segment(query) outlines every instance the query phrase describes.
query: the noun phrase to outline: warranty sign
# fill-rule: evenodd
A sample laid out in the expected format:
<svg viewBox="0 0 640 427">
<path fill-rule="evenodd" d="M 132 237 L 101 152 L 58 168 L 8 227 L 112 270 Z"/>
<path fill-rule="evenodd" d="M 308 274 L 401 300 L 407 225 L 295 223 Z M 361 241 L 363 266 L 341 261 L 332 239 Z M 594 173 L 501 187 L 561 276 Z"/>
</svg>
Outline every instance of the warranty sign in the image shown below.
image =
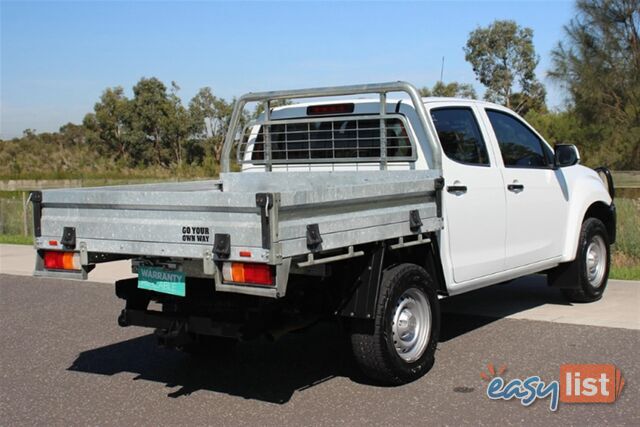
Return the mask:
<svg viewBox="0 0 640 427">
<path fill-rule="evenodd" d="M 184 272 L 166 270 L 162 268 L 158 267 L 138 266 L 138 288 L 168 294 L 184 297 L 186 295 L 185 276 Z"/>
</svg>

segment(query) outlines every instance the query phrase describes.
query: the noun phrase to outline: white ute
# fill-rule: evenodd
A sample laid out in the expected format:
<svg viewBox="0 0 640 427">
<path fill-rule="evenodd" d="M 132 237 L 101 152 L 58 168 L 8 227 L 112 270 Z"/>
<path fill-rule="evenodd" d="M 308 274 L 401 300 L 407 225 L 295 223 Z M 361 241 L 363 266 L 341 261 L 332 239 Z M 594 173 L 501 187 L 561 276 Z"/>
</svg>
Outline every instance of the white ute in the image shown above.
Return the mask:
<svg viewBox="0 0 640 427">
<path fill-rule="evenodd" d="M 338 318 L 350 333 L 354 356 L 364 373 L 381 383 L 400 384 L 418 379 L 432 367 L 440 329 L 439 299 L 535 273 L 547 273 L 550 286 L 559 287 L 570 301 L 589 302 L 602 298 L 609 274 L 610 246 L 615 240 L 614 184 L 607 168 L 593 170 L 580 165 L 578 150 L 569 144 L 552 147 L 523 119 L 503 106 L 468 99 L 422 98 L 408 82 L 388 83 L 246 94 L 236 104 L 223 150 L 221 179 L 214 181 L 55 190 L 32 193 L 37 251 L 35 275 L 86 279 L 94 264 L 129 258 L 137 278 L 116 281 L 116 295 L 127 302 L 118 319 L 120 326 L 136 325 L 155 328 L 159 343 L 190 352 L 229 351 L 235 342 L 264 336 L 274 338 L 322 319 Z M 265 102 L 265 113 L 247 124 L 243 118 L 246 103 Z M 308 99 L 313 101 L 272 108 L 275 101 Z M 161 304 L 162 311 L 150 309 L 151 300 Z M 404 93 L 397 101 L 387 98 L 390 93 Z"/>
</svg>

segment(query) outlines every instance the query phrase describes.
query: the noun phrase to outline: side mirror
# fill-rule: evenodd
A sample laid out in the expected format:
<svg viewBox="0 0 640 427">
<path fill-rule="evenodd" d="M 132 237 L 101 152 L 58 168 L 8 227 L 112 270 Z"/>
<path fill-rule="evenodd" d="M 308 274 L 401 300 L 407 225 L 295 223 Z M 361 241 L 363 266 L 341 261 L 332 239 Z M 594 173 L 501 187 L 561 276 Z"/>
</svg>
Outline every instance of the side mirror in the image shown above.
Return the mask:
<svg viewBox="0 0 640 427">
<path fill-rule="evenodd" d="M 563 167 L 572 166 L 580 162 L 580 156 L 578 150 L 576 146 L 571 144 L 558 144 L 553 148 L 555 148 L 554 159 L 554 168 L 559 168 Z"/>
</svg>

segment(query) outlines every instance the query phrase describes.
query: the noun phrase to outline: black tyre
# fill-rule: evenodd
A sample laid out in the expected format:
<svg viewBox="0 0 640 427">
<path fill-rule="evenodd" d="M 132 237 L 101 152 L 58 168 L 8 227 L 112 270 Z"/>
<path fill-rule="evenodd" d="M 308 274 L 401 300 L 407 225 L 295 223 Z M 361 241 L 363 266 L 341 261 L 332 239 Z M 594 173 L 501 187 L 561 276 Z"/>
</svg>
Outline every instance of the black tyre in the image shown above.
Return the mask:
<svg viewBox="0 0 640 427">
<path fill-rule="evenodd" d="M 610 265 L 610 247 L 608 234 L 605 225 L 598 218 L 587 218 L 582 225 L 576 259 L 572 261 L 573 265 L 574 286 L 561 289 L 566 298 L 573 302 L 591 302 L 599 300 L 602 296 L 607 285 Z M 578 287 L 574 287 L 577 281 Z"/>
<path fill-rule="evenodd" d="M 357 363 L 363 372 L 369 377 L 383 384 L 398 385 L 413 381 L 424 375 L 433 366 L 436 347 L 438 342 L 440 327 L 440 315 L 438 299 L 432 279 L 424 268 L 413 264 L 401 264 L 386 270 L 383 274 L 380 292 L 377 305 L 374 327 L 372 333 L 352 332 L 351 337 L 352 350 Z"/>
</svg>

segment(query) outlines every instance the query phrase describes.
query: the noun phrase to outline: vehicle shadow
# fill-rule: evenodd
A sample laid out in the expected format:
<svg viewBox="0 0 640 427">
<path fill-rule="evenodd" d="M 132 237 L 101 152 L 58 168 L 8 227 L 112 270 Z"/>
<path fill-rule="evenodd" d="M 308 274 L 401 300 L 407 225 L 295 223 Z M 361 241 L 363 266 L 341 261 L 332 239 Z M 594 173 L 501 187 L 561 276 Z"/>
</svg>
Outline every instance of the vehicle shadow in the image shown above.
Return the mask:
<svg viewBox="0 0 640 427">
<path fill-rule="evenodd" d="M 225 354 L 212 354 L 210 358 L 194 358 L 179 351 L 158 347 L 152 334 L 82 352 L 68 369 L 72 371 L 106 375 L 112 375 L 127 372 L 136 374 L 135 380 L 144 380 L 158 382 L 175 389 L 168 393 L 169 397 L 178 398 L 201 390 L 205 390 L 273 403 L 286 403 L 295 392 L 308 388 L 337 376 L 349 376 L 353 373 L 348 360 L 343 359 L 345 354 L 337 325 L 331 324 L 319 324 L 302 333 L 287 335 L 274 343 L 259 341 L 238 344 L 235 348 L 223 350 Z"/>
<path fill-rule="evenodd" d="M 267 402 L 281 404 L 288 402 L 296 391 L 301 391 L 336 377 L 345 377 L 359 383 L 371 384 L 356 368 L 350 354 L 348 341 L 337 323 L 320 323 L 301 333 L 288 334 L 274 343 L 263 341 L 243 343 L 232 349 L 226 349 L 206 360 L 192 358 L 180 352 L 157 347 L 154 335 L 147 335 L 81 352 L 68 369 L 72 371 L 111 376 L 122 373 L 132 373 L 136 375 L 135 380 L 144 380 L 162 383 L 173 390 L 168 393 L 168 397 L 176 398 L 188 395 L 197 391 L 205 390 Z M 445 342 L 482 327 L 507 315 L 543 304 L 565 304 L 557 290 L 547 288 L 539 279 L 529 279 L 524 284 L 516 282 L 478 291 L 443 301 L 443 321 L 440 341 Z"/>
<path fill-rule="evenodd" d="M 502 318 L 544 305 L 568 306 L 572 305 L 564 297 L 559 289 L 548 287 L 546 275 L 533 275 L 504 283 L 473 291 L 445 299 L 441 301 L 442 321 L 441 342 L 447 341 Z"/>
</svg>

